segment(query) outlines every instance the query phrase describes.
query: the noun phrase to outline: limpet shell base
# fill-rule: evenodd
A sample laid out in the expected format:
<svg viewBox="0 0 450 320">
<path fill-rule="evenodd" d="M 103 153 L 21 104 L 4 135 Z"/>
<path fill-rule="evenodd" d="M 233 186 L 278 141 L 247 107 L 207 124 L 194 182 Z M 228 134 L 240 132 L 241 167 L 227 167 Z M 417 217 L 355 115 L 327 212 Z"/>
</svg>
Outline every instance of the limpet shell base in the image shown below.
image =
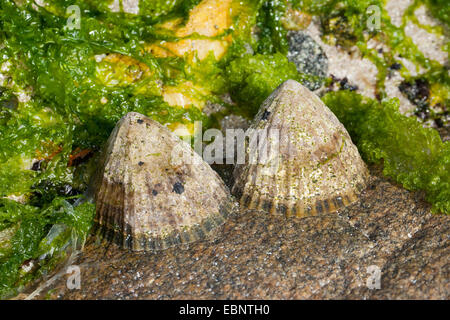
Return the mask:
<svg viewBox="0 0 450 320">
<path fill-rule="evenodd" d="M 225 203 L 220 207 L 219 212 L 209 215 L 199 224 L 179 228 L 174 230 L 163 236 L 151 236 L 143 234 L 133 235 L 129 225 L 124 228 L 125 232 L 121 232 L 121 228 L 110 225 L 106 225 L 100 224 L 96 218 L 94 222 L 94 233 L 102 238 L 115 244 L 125 249 L 129 249 L 133 251 L 140 251 L 151 252 L 163 250 L 179 245 L 191 243 L 207 239 L 218 228 L 222 226 L 229 217 L 235 213 L 235 203 L 230 201 Z"/>
<path fill-rule="evenodd" d="M 248 210 L 260 211 L 276 215 L 283 215 L 287 217 L 305 217 L 336 212 L 338 210 L 346 207 L 356 202 L 359 198 L 357 193 L 353 193 L 344 195 L 338 195 L 333 198 L 322 200 L 316 200 L 315 205 L 311 206 L 306 206 L 300 201 L 294 204 L 281 201 L 274 203 L 273 198 L 267 197 L 260 197 L 253 195 L 243 194 L 241 190 L 233 189 L 233 192 L 238 199 L 240 199 L 239 203 L 242 208 L 246 208 Z M 361 185 L 358 189 L 361 191 L 365 189 L 365 185 Z"/>
</svg>

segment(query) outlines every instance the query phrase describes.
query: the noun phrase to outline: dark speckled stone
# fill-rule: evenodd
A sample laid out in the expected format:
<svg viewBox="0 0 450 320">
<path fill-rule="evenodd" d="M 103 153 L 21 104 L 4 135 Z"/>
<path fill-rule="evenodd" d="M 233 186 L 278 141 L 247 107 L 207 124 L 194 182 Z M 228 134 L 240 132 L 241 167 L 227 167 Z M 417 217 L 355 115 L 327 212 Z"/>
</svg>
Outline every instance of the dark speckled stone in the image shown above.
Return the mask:
<svg viewBox="0 0 450 320">
<path fill-rule="evenodd" d="M 305 81 L 303 84 L 311 90 L 315 90 L 321 87 L 322 83 L 320 79 L 326 77 L 328 69 L 328 60 L 324 52 L 318 43 L 315 42 L 311 36 L 302 31 L 288 31 L 289 50 L 287 56 L 289 60 L 295 64 L 299 72 L 318 77 L 317 81 Z"/>
</svg>

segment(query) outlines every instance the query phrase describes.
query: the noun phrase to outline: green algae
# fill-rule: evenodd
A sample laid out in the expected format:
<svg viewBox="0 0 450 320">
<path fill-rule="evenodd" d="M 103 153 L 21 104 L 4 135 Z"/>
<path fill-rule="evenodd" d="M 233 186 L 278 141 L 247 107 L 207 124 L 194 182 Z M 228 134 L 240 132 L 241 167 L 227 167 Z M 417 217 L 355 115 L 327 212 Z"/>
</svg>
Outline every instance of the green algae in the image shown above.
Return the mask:
<svg viewBox="0 0 450 320">
<path fill-rule="evenodd" d="M 399 104 L 397 99 L 388 99 L 381 102 L 364 97 L 356 93 L 346 91 L 325 94 L 322 99 L 348 130 L 365 161 L 372 163 L 383 163 L 383 174 L 402 184 L 408 190 L 422 190 L 426 192 L 426 198 L 432 205 L 433 212 L 450 214 L 450 142 L 443 142 L 436 130 L 429 128 L 424 128 L 416 118 L 403 115 L 398 111 Z"/>
</svg>

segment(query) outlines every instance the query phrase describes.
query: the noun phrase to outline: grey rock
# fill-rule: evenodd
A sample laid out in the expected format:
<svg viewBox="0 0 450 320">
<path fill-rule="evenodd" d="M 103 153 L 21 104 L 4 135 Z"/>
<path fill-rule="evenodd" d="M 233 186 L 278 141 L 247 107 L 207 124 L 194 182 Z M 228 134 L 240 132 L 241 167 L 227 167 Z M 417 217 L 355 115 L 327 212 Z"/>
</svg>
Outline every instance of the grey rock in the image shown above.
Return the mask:
<svg viewBox="0 0 450 320">
<path fill-rule="evenodd" d="M 326 77 L 328 69 L 328 60 L 324 52 L 318 43 L 315 42 L 311 36 L 302 31 L 288 31 L 289 50 L 287 56 L 289 61 L 295 63 L 298 71 L 305 74 L 318 77 L 317 81 L 308 81 L 303 84 L 311 90 L 315 90 L 321 87 L 322 83 L 320 79 Z"/>
<path fill-rule="evenodd" d="M 195 243 L 185 248 L 173 248 L 151 254 L 138 254 L 123 250 L 113 244 L 99 243 L 92 237 L 79 258 L 75 262 L 81 269 L 82 284 L 80 290 L 69 290 L 66 286 L 67 279 L 63 277 L 50 283 L 37 298 L 74 299 L 256 299 L 377 299 L 385 298 L 450 299 L 449 270 L 449 248 L 450 222 L 448 216 L 432 215 L 421 194 L 412 193 L 383 179 L 380 168 L 371 168 L 371 178 L 368 189 L 361 195 L 361 200 L 338 214 L 320 215 L 301 219 L 267 215 L 254 211 L 246 211 L 226 222 L 214 240 Z M 366 269 L 374 265 L 381 270 L 381 289 L 371 289 L 366 285 L 370 275 Z"/>
</svg>

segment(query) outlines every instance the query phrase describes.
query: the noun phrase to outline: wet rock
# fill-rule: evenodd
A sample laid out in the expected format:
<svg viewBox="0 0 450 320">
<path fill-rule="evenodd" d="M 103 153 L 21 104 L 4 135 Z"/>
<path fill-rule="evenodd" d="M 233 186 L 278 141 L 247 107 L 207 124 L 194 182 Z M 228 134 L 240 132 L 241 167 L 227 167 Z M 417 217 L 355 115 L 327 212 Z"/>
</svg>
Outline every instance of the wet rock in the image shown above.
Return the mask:
<svg viewBox="0 0 450 320">
<path fill-rule="evenodd" d="M 400 70 L 402 67 L 403 66 L 399 63 L 393 63 L 389 68 L 392 70 Z"/>
<path fill-rule="evenodd" d="M 331 76 L 331 81 L 328 86 L 327 85 L 326 91 L 330 91 L 345 90 L 354 91 L 358 90 L 358 86 L 354 84 L 350 83 L 347 77 L 342 78 L 342 79 L 335 77 L 332 73 Z"/>
<path fill-rule="evenodd" d="M 223 117 L 220 121 L 220 126 L 222 133 L 224 136 L 224 147 L 223 152 L 224 158 L 221 164 L 217 163 L 211 164 L 212 168 L 215 170 L 229 187 L 232 183 L 232 173 L 234 166 L 232 163 L 234 163 L 234 160 L 228 163 L 226 158 L 228 150 L 226 144 L 227 130 L 242 130 L 245 132 L 248 128 L 250 123 L 249 119 L 239 115 L 234 114 L 230 114 Z M 235 151 L 235 158 L 237 154 L 237 139 L 234 139 L 233 147 Z"/>
<path fill-rule="evenodd" d="M 321 78 L 326 77 L 328 69 L 328 61 L 326 56 L 319 44 L 315 42 L 311 36 L 302 31 L 289 31 L 288 36 L 289 46 L 288 59 L 296 65 L 299 72 L 318 77 L 317 81 L 308 81 L 303 84 L 311 90 L 315 90 L 321 87 L 322 83 Z"/>
<path fill-rule="evenodd" d="M 419 78 L 411 82 L 404 81 L 399 85 L 399 89 L 402 93 L 406 95 L 411 102 L 418 106 L 419 110 L 428 108 L 428 101 L 430 92 L 429 85 L 427 81 Z"/>
<path fill-rule="evenodd" d="M 226 110 L 225 106 L 219 103 L 215 103 L 208 101 L 207 102 L 205 106 L 202 111 L 205 115 L 210 116 L 218 113 L 223 112 Z"/>
<path fill-rule="evenodd" d="M 449 251 L 448 244 L 450 232 L 448 216 L 430 215 L 428 204 L 423 201 L 423 195 L 409 192 L 382 177 L 379 168 L 371 168 L 372 176 L 367 189 L 361 196 L 361 201 L 336 214 L 322 215 L 302 219 L 271 216 L 252 211 L 247 211 L 225 223 L 219 237 L 212 240 L 193 244 L 185 248 L 173 248 L 152 254 L 136 254 L 121 249 L 114 245 L 97 244 L 92 236 L 80 257 L 73 263 L 81 267 L 81 290 L 69 290 L 66 286 L 66 278 L 62 277 L 46 287 L 38 296 L 62 299 L 179 299 L 183 298 L 200 299 L 303 299 L 419 298 L 450 299 L 449 270 Z M 370 275 L 367 271 L 369 266 L 375 266 L 381 270 L 381 289 L 369 289 L 367 283 Z"/>
<path fill-rule="evenodd" d="M 378 299 L 412 299 L 423 298 L 448 299 L 450 292 L 450 265 L 449 261 L 450 251 L 448 244 L 450 240 L 450 219 L 436 216 L 432 218 L 409 240 L 405 242 L 403 246 L 394 252 L 382 271 L 383 276 L 381 281 L 381 285 L 384 289 L 373 293 L 368 297 Z"/>
<path fill-rule="evenodd" d="M 227 129 L 238 129 L 247 130 L 249 126 L 249 121 L 248 119 L 238 115 L 232 114 L 226 116 L 221 119 L 220 124 L 222 131 L 225 135 Z"/>
<path fill-rule="evenodd" d="M 427 80 L 419 77 L 410 81 L 402 81 L 398 87 L 401 93 L 407 97 L 409 101 L 417 107 L 414 113 L 419 119 L 423 120 L 427 124 L 437 128 L 447 127 L 450 119 L 449 111 L 445 103 L 440 103 L 432 104 L 432 98 L 433 94 L 430 89 L 430 85 Z"/>
</svg>

